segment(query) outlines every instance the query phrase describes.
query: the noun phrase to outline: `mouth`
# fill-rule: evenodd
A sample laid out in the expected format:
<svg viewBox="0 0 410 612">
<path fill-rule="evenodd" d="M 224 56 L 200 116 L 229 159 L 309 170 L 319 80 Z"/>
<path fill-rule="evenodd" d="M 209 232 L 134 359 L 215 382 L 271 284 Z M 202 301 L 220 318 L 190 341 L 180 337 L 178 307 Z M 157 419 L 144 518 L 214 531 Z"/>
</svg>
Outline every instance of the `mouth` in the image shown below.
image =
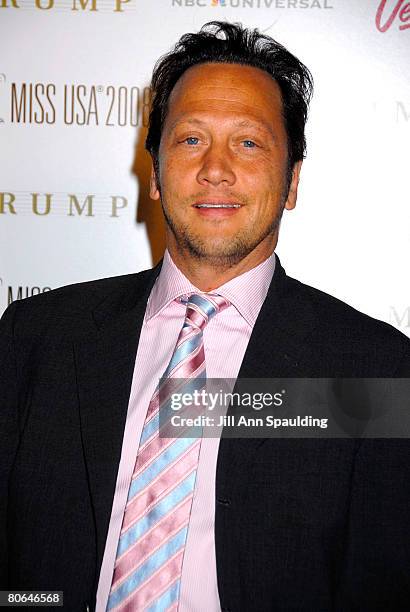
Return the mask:
<svg viewBox="0 0 410 612">
<path fill-rule="evenodd" d="M 206 209 L 236 209 L 241 207 L 241 205 L 236 203 L 198 203 L 193 205 L 195 208 Z"/>
<path fill-rule="evenodd" d="M 232 208 L 241 208 L 242 204 L 240 204 L 237 202 L 195 202 L 195 204 L 193 204 L 194 208 L 216 209 L 227 208 L 227 209 Z"/>
<path fill-rule="evenodd" d="M 203 220 L 207 220 L 211 222 L 221 222 L 226 221 L 230 218 L 238 214 L 243 205 L 237 202 L 224 201 L 218 200 L 220 201 L 200 201 L 193 204 L 193 208 L 195 208 L 197 213 Z"/>
</svg>

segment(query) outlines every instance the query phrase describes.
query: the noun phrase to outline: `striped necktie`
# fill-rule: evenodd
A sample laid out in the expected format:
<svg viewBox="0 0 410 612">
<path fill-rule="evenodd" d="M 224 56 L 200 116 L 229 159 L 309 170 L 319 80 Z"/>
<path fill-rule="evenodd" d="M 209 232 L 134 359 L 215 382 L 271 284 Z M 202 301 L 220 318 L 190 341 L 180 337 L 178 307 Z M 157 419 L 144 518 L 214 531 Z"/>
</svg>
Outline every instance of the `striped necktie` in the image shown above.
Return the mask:
<svg viewBox="0 0 410 612">
<path fill-rule="evenodd" d="M 216 294 L 193 294 L 187 299 L 185 320 L 169 364 L 150 402 L 141 436 L 139 449 L 128 494 L 118 546 L 107 610 L 118 612 L 154 612 L 177 611 L 179 597 L 182 565 L 196 476 L 201 441 L 200 437 L 165 438 L 159 435 L 159 415 L 170 409 L 167 404 L 168 392 L 162 394 L 163 386 L 179 382 L 183 385 L 177 391 L 183 393 L 194 384 L 203 386 L 206 378 L 203 330 L 205 326 L 214 315 L 230 305 L 228 301 Z"/>
</svg>

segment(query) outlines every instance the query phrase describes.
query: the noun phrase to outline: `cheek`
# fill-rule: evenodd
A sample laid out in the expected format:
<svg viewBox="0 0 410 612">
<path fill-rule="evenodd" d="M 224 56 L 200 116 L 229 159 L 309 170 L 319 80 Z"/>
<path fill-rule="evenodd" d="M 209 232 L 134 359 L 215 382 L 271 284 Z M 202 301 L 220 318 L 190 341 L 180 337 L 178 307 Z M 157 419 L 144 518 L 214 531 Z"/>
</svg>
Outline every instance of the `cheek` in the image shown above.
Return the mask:
<svg viewBox="0 0 410 612">
<path fill-rule="evenodd" d="M 258 167 L 255 168 L 253 172 L 248 174 L 248 177 L 246 183 L 246 188 L 250 196 L 257 201 L 261 207 L 267 205 L 268 201 L 271 202 L 276 200 L 282 191 L 282 186 L 283 180 L 281 175 L 277 170 L 271 166 L 268 168 Z"/>
<path fill-rule="evenodd" d="M 162 183 L 165 189 L 171 192 L 181 192 L 188 181 L 188 175 L 185 165 L 179 161 L 174 160 L 166 161 L 161 165 L 161 175 Z"/>
<path fill-rule="evenodd" d="M 266 183 L 262 189 L 260 184 L 253 190 L 253 194 L 251 197 L 252 205 L 249 210 L 252 216 L 252 223 L 256 226 L 264 225 L 271 222 L 274 217 L 275 219 L 281 209 L 282 201 L 282 192 L 279 186 L 275 182 Z"/>
<path fill-rule="evenodd" d="M 251 164 L 244 168 L 244 172 L 250 182 L 251 182 L 261 189 L 265 188 L 270 189 L 281 182 L 284 171 L 281 164 L 277 161 L 273 161 L 271 157 L 263 156 L 258 156 L 258 158 Z"/>
</svg>

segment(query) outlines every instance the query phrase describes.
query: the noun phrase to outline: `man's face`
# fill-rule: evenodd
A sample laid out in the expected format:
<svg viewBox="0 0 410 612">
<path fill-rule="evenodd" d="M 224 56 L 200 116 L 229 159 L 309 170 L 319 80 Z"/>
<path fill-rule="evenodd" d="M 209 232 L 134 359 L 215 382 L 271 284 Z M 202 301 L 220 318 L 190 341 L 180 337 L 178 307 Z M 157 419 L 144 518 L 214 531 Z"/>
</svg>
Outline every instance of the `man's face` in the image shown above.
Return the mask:
<svg viewBox="0 0 410 612">
<path fill-rule="evenodd" d="M 159 191 L 153 174 L 151 185 L 151 197 L 156 199 L 160 197 L 167 222 L 167 242 L 170 253 L 198 259 L 213 265 L 234 265 L 250 255 L 261 261 L 270 255 L 276 246 L 280 219 L 284 207 L 291 209 L 295 206 L 300 164 L 296 164 L 289 193 L 287 183 L 287 137 L 282 114 L 282 101 L 279 87 L 269 75 L 260 69 L 243 65 L 214 63 L 195 66 L 187 70 L 176 84 L 169 99 L 169 108 L 162 134 L 159 153 Z"/>
</svg>

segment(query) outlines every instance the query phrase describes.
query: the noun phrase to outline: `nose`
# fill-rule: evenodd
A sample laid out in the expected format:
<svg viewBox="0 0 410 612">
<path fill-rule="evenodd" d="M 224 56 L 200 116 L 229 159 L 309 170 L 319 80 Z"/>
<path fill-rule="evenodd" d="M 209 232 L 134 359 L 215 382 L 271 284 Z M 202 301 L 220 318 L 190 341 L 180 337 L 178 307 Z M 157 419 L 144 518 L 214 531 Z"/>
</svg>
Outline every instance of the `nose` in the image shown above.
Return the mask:
<svg viewBox="0 0 410 612">
<path fill-rule="evenodd" d="M 211 145 L 204 155 L 200 169 L 197 176 L 198 182 L 202 185 L 207 185 L 218 186 L 222 184 L 225 186 L 231 186 L 235 183 L 236 178 L 228 150 L 221 146 Z"/>
</svg>

